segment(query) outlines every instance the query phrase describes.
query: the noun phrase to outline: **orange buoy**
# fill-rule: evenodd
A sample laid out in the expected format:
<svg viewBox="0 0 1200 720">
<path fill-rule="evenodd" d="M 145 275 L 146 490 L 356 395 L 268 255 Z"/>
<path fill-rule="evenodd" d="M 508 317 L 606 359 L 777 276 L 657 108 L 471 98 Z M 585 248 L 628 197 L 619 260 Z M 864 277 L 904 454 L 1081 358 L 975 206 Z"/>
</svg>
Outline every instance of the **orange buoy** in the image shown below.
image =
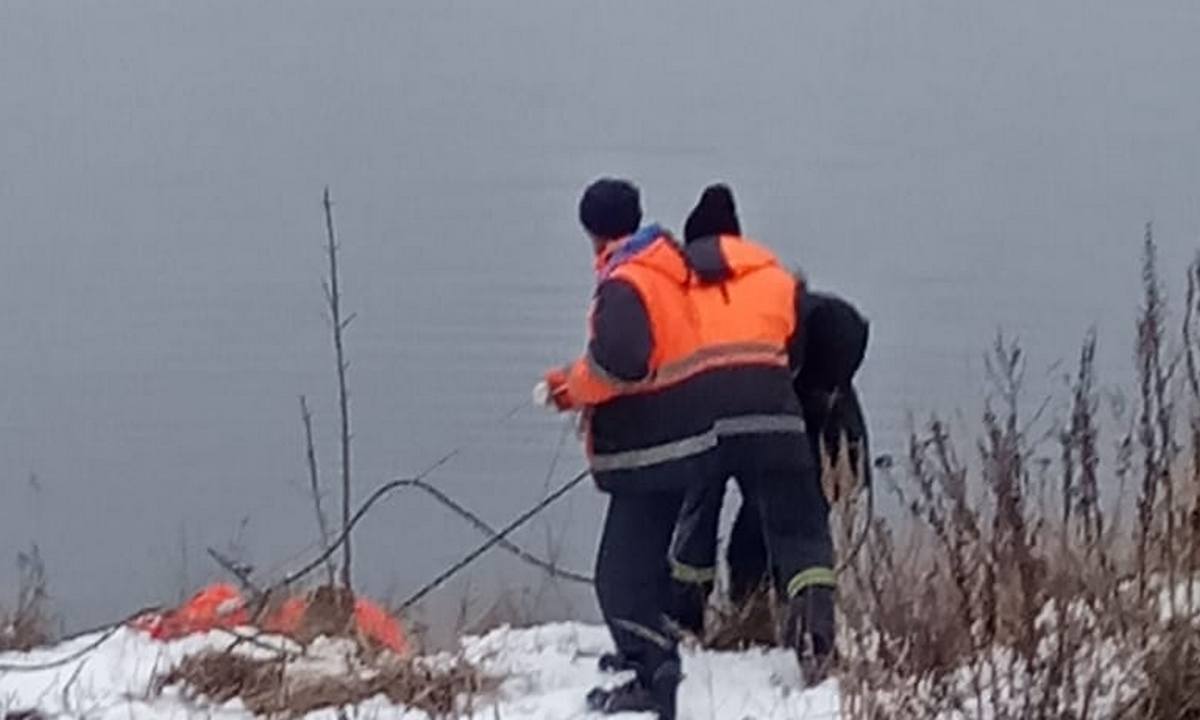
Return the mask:
<svg viewBox="0 0 1200 720">
<path fill-rule="evenodd" d="M 357 630 L 364 636 L 399 655 L 404 656 L 410 654 L 407 639 L 399 620 L 377 604 L 368 599 L 359 597 L 355 603 L 355 621 Z"/>
<path fill-rule="evenodd" d="M 157 617 L 150 616 L 137 619 L 134 626 L 148 631 L 152 638 L 167 640 L 176 639 L 192 634 L 220 628 L 232 628 L 249 623 L 249 615 L 242 597 L 236 588 L 226 583 L 216 583 L 203 588 L 177 609 L 163 613 Z"/>
<path fill-rule="evenodd" d="M 160 613 L 152 613 L 138 617 L 129 623 L 132 627 L 160 640 L 173 640 L 197 633 L 252 624 L 244 598 L 235 587 L 226 583 L 216 583 L 203 588 L 178 608 Z M 408 656 L 410 649 L 402 623 L 377 603 L 363 597 L 354 597 L 353 626 L 360 637 L 402 656 Z M 291 637 L 328 632 L 317 619 L 309 616 L 314 597 L 311 593 L 287 598 L 261 620 L 261 630 Z"/>
</svg>

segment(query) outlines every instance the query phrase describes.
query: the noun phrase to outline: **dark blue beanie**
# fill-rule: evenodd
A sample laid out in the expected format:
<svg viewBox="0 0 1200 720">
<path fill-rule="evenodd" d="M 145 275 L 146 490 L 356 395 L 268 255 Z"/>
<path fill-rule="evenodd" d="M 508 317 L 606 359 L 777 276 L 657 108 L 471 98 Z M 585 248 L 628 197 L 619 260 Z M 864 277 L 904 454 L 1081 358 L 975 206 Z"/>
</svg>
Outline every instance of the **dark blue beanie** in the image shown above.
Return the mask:
<svg viewBox="0 0 1200 720">
<path fill-rule="evenodd" d="M 617 239 L 631 234 L 636 231 L 641 222 L 642 216 L 639 191 L 631 182 L 621 179 L 601 178 L 589 185 L 584 192 L 579 203 L 579 220 L 586 230 L 593 236 L 605 239 Z"/>
</svg>

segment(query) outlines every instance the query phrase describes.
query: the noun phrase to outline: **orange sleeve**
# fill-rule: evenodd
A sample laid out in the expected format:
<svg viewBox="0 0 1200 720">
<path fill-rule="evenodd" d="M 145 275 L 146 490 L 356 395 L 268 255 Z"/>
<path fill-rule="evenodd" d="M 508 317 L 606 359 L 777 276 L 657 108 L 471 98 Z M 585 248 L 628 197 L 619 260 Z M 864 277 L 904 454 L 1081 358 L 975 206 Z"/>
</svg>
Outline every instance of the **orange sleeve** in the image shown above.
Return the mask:
<svg viewBox="0 0 1200 720">
<path fill-rule="evenodd" d="M 609 400 L 620 394 L 619 388 L 599 375 L 598 368 L 586 354 L 574 362 L 569 368 L 567 380 L 567 393 L 571 407 L 576 409 L 600 404 Z"/>
</svg>

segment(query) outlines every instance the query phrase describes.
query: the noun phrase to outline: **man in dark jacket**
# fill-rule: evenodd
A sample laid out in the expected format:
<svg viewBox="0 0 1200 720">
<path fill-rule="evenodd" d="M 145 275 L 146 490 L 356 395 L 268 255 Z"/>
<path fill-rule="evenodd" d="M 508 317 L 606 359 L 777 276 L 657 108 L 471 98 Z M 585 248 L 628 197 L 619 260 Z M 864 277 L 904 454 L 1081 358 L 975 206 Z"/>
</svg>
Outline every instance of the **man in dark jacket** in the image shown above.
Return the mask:
<svg viewBox="0 0 1200 720">
<path fill-rule="evenodd" d="M 549 396 L 560 410 L 583 410 L 587 419 L 588 458 L 596 483 L 610 498 L 597 564 L 596 583 L 598 600 L 621 658 L 635 671 L 635 679 L 615 688 L 598 688 L 588 696 L 589 708 L 606 713 L 649 710 L 672 720 L 680 671 L 676 636 L 666 618 L 669 608 L 669 549 L 684 494 L 720 484 L 732 473 L 759 508 L 774 575 L 800 598 L 806 587 L 825 581 L 833 573 L 807 554 L 832 551 L 808 546 L 788 507 L 806 502 L 795 475 L 814 472 L 799 401 L 791 391 L 788 352 L 796 328 L 794 279 L 768 248 L 741 237 L 709 237 L 683 248 L 656 226 L 637 229 L 640 216 L 636 191 L 627 181 L 601 180 L 589 187 L 580 203 L 580 218 L 594 244 L 598 280 L 586 353 L 567 368 L 551 371 L 545 378 Z"/>
<path fill-rule="evenodd" d="M 828 523 L 828 504 L 820 484 L 819 464 L 795 467 L 785 486 L 774 487 L 765 505 L 761 492 L 747 493 L 747 481 L 757 474 L 755 451 L 739 439 L 731 438 L 725 456 L 732 458 L 725 477 L 736 477 L 745 497 L 732 530 L 727 555 L 730 577 L 730 597 L 736 603 L 744 603 L 775 574 L 778 590 L 790 599 L 785 641 L 797 649 L 808 683 L 822 680 L 834 645 L 832 543 Z M 796 299 L 800 325 L 788 354 L 794 372 L 792 390 L 801 401 L 806 423 L 809 456 L 837 453 L 844 436 L 852 468 L 861 466 L 866 460 L 866 428 L 851 381 L 865 351 L 866 323 L 849 304 L 833 296 L 806 292 L 798 279 Z M 725 486 L 724 478 L 688 494 L 681 514 L 672 553 L 673 615 L 682 626 L 698 634 L 702 629 L 704 610 L 716 571 L 716 532 Z M 723 184 L 707 188 L 685 224 L 685 241 L 689 246 L 713 235 L 741 235 L 732 193 Z M 772 525 L 799 525 L 792 551 L 802 556 L 802 572 L 783 584 L 768 565 L 769 554 L 763 535 L 772 532 Z M 789 517 L 770 517 L 782 512 Z"/>
<path fill-rule="evenodd" d="M 682 678 L 676 638 L 666 621 L 669 596 L 668 551 L 672 529 L 688 478 L 708 473 L 714 453 L 704 446 L 687 446 L 688 437 L 711 431 L 709 414 L 695 411 L 702 389 L 687 381 L 667 392 L 656 392 L 649 382 L 662 368 L 653 350 L 678 336 L 690 341 L 697 336 L 686 329 L 656 327 L 657 318 L 679 314 L 685 296 L 682 287 L 675 292 L 665 277 L 686 275 L 675 241 L 654 224 L 642 229 L 639 190 L 626 180 L 603 178 L 588 186 L 579 202 L 579 219 L 593 244 L 597 282 L 591 310 L 588 346 L 583 356 L 568 367 L 549 371 L 544 380 L 549 399 L 560 410 L 582 410 L 586 421 L 588 459 L 597 485 L 610 496 L 596 563 L 596 592 L 599 605 L 618 651 L 635 674 L 634 680 L 614 688 L 597 688 L 586 697 L 589 709 L 605 713 L 653 711 L 662 720 L 674 720 L 676 692 Z M 680 446 L 692 451 L 669 454 L 660 462 L 642 461 L 655 456 L 656 448 Z M 653 422 L 672 407 L 677 422 L 665 424 Z"/>
</svg>

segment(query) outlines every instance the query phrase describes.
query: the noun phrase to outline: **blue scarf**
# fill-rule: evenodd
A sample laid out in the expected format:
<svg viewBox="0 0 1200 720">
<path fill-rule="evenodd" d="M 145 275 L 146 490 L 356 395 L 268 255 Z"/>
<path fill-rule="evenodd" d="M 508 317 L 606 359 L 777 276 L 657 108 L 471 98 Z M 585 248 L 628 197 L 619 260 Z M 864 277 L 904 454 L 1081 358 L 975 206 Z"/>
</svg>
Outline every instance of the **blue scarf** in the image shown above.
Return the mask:
<svg viewBox="0 0 1200 720">
<path fill-rule="evenodd" d="M 609 257 L 599 275 L 599 280 L 604 280 L 618 267 L 647 248 L 661 236 L 666 234 L 663 228 L 656 222 L 641 228 L 624 241 L 620 245 Z"/>
</svg>

